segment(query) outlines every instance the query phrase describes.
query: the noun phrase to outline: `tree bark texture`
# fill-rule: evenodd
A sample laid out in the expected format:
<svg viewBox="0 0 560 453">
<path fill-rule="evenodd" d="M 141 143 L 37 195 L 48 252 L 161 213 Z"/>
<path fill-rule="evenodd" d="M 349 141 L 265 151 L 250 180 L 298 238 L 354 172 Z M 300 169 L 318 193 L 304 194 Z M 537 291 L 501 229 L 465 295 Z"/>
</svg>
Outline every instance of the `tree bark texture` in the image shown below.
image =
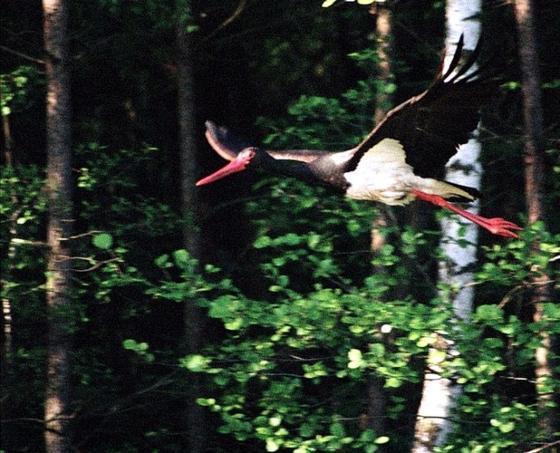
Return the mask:
<svg viewBox="0 0 560 453">
<path fill-rule="evenodd" d="M 196 223 L 198 215 L 198 202 L 195 184 L 197 173 L 194 79 L 193 74 L 192 35 L 187 32 L 187 22 L 190 18 L 191 12 L 189 3 L 178 0 L 177 5 L 176 40 L 178 104 L 179 146 L 181 170 L 182 212 L 185 223 L 183 230 L 183 242 L 185 247 L 193 257 L 200 258 L 200 234 Z M 188 441 L 188 451 L 192 453 L 204 452 L 205 434 L 204 410 L 196 403 L 196 399 L 201 396 L 201 378 L 199 374 L 194 373 L 189 375 L 190 382 L 187 397 L 185 419 Z M 201 310 L 193 300 L 186 300 L 184 311 L 184 325 L 186 351 L 189 355 L 200 351 L 204 318 Z"/>
<path fill-rule="evenodd" d="M 392 23 L 391 11 L 386 5 L 374 4 L 369 11 L 376 16 L 376 41 L 378 60 L 377 68 L 379 80 L 386 84 L 390 83 L 393 78 L 391 69 L 390 46 Z M 385 431 L 387 396 L 383 380 L 373 373 L 367 379 L 367 427 L 379 435 Z M 370 248 L 374 255 L 380 252 L 386 242 L 386 238 L 384 230 L 389 224 L 387 210 L 380 209 L 372 224 Z M 391 97 L 386 91 L 378 90 L 376 94 L 376 101 L 374 115 L 375 124 L 381 121 L 391 106 Z M 372 270 L 376 273 L 383 273 L 387 271 L 380 267 L 376 267 Z M 382 343 L 388 344 L 388 339 L 384 334 L 381 339 Z"/>
<path fill-rule="evenodd" d="M 525 130 L 524 167 L 528 224 L 539 221 L 546 221 L 545 194 L 544 178 L 545 172 L 545 160 L 541 82 L 534 13 L 534 2 L 530 0 L 515 0 L 513 4 L 517 26 L 519 42 L 518 46 L 522 78 L 523 109 Z M 554 395 L 540 391 L 546 382 L 553 377 L 553 369 L 550 361 L 552 338 L 548 332 L 541 331 L 541 344 L 535 351 L 535 365 L 536 387 L 540 412 L 539 420 L 544 433 L 551 438 L 558 427 L 558 418 L 549 406 L 554 401 Z M 553 283 L 544 270 L 532 278 L 533 289 L 530 303 L 535 307 L 533 319 L 537 323 L 543 320 L 543 302 L 553 300 Z M 532 244 L 532 254 L 539 254 L 540 243 L 537 237 Z"/>
<path fill-rule="evenodd" d="M 178 109 L 179 143 L 181 174 L 182 208 L 185 221 L 183 236 L 185 246 L 192 256 L 199 258 L 200 252 L 200 235 L 196 224 L 198 205 L 197 193 L 195 187 L 197 170 L 195 112 L 195 103 L 193 69 L 192 45 L 191 41 L 192 37 L 186 30 L 186 24 L 179 19 L 176 26 L 177 79 L 178 91 Z"/>
<path fill-rule="evenodd" d="M 474 224 L 461 225 L 456 218 L 446 218 L 441 221 L 442 236 L 441 247 L 445 258 L 439 265 L 439 280 L 456 288 L 452 303 L 455 317 L 464 321 L 469 319 L 474 299 L 474 288 L 468 284 L 473 278 L 472 267 L 476 262 L 476 254 L 478 238 L 478 227 Z M 413 448 L 414 453 L 427 453 L 444 443 L 451 428 L 450 421 L 450 413 L 462 389 L 455 385 L 451 381 L 440 376 L 441 369 L 437 363 L 430 363 L 430 353 L 428 359 L 429 369 L 426 369 L 422 394 L 415 431 L 415 442 Z M 446 66 L 450 62 L 460 35 L 464 33 L 465 49 L 473 50 L 480 36 L 480 23 L 476 17 L 480 12 L 481 5 L 479 0 L 448 0 L 446 8 L 447 31 L 446 36 Z M 446 180 L 479 189 L 482 170 L 479 160 L 481 146 L 476 131 L 469 142 L 460 147 L 456 155 L 452 157 L 446 168 Z M 436 344 L 439 349 L 450 351 L 454 348 L 452 340 L 439 336 Z M 479 210 L 478 203 L 474 203 L 468 210 L 476 214 Z M 465 246 L 458 242 L 463 238 L 469 243 Z M 464 230 L 464 236 L 460 236 L 460 229 Z M 453 331 L 448 331 L 447 335 L 453 336 Z"/>
<path fill-rule="evenodd" d="M 47 185 L 49 201 L 49 214 L 47 236 L 49 250 L 47 280 L 48 331 L 46 395 L 44 413 L 46 451 L 50 453 L 71 451 L 70 429 L 70 350 L 71 346 L 69 331 L 71 311 L 71 300 L 69 296 L 71 272 L 70 263 L 70 250 L 67 239 L 71 235 L 72 221 L 71 131 L 70 74 L 68 63 L 68 42 L 67 38 L 68 6 L 64 0 L 43 0 L 44 26 L 44 42 L 46 54 L 47 96 L 46 108 L 47 122 Z"/>
<path fill-rule="evenodd" d="M 392 22 L 392 15 L 391 11 L 387 6 L 379 4 L 375 4 L 376 24 L 377 48 L 378 62 L 377 66 L 378 76 L 378 80 L 380 80 L 385 84 L 393 82 L 393 76 L 391 66 L 391 44 Z M 376 105 L 374 117 L 375 124 L 378 124 L 385 116 L 391 107 L 392 103 L 391 95 L 384 91 L 378 91 L 376 94 Z"/>
</svg>

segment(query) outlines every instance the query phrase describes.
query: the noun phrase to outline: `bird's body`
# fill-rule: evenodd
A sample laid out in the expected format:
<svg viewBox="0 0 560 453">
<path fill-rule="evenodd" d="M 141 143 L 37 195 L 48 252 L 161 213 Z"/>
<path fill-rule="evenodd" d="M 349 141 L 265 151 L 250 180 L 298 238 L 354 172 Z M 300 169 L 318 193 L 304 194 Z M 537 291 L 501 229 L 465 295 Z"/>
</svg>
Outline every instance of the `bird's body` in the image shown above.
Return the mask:
<svg viewBox="0 0 560 453">
<path fill-rule="evenodd" d="M 404 147 L 395 139 L 384 139 L 366 152 L 355 169 L 342 174 L 347 184 L 345 191 L 346 196 L 353 199 L 375 201 L 390 205 L 406 205 L 416 198 L 413 192 L 413 188 L 429 194 L 438 194 L 448 198 L 456 197 L 471 201 L 476 198 L 457 186 L 431 178 L 424 178 L 416 175 L 412 166 L 406 163 Z M 340 163 L 345 157 L 349 162 L 352 154 L 337 153 L 330 158 Z"/>
<path fill-rule="evenodd" d="M 462 37 L 447 72 L 443 73 L 441 67 L 430 88 L 393 109 L 356 147 L 340 152 L 330 152 L 314 150 L 295 150 L 277 151 L 248 146 L 225 129 L 207 121 L 206 139 L 217 153 L 230 162 L 227 166 L 198 181 L 197 185 L 207 184 L 250 167 L 258 167 L 273 173 L 296 177 L 308 183 L 325 185 L 354 199 L 375 201 L 390 205 L 405 205 L 415 199 L 426 201 L 454 212 L 495 234 L 515 238 L 520 227 L 501 218 L 488 219 L 471 213 L 453 205 L 448 201 L 474 201 L 479 195 L 478 190 L 441 180 L 445 165 L 460 145 L 466 142 L 479 121 L 479 111 L 482 104 L 496 88 L 495 80 L 478 78 L 478 72 L 468 72 L 478 55 L 478 46 L 462 67 L 458 67 L 462 51 Z"/>
</svg>

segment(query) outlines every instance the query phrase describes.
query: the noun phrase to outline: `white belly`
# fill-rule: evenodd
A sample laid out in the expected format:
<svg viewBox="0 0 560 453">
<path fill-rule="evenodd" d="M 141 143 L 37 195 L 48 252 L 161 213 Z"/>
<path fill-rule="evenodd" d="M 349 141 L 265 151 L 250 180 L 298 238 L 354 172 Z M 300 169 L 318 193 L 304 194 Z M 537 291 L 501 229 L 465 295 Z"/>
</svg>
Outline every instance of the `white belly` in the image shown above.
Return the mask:
<svg viewBox="0 0 560 453">
<path fill-rule="evenodd" d="M 430 178 L 423 178 L 415 175 L 411 166 L 406 163 L 404 148 L 398 141 L 390 138 L 385 138 L 374 146 L 363 155 L 355 169 L 343 174 L 349 185 L 345 195 L 354 199 L 377 201 L 390 205 L 404 205 L 415 199 L 413 189 L 447 198 L 454 197 L 460 197 L 467 200 L 474 200 L 473 196 L 459 187 L 449 183 Z"/>
<path fill-rule="evenodd" d="M 378 201 L 390 205 L 403 205 L 408 203 L 415 198 L 409 191 L 418 184 L 418 179 L 422 179 L 413 174 L 412 168 L 407 164 L 403 162 L 384 162 L 376 165 L 359 166 L 356 170 L 344 174 L 345 178 L 350 185 L 346 192 L 346 196 L 355 199 Z"/>
</svg>

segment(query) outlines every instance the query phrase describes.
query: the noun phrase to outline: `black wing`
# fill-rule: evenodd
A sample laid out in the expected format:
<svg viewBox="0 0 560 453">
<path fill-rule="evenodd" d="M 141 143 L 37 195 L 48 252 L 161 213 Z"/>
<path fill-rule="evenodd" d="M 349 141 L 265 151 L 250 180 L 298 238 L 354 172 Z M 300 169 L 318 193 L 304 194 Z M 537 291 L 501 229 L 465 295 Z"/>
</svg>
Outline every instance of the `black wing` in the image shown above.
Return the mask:
<svg viewBox="0 0 560 453">
<path fill-rule="evenodd" d="M 446 163 L 456 152 L 459 146 L 469 140 L 471 132 L 475 129 L 480 119 L 479 109 L 497 90 L 497 80 L 479 77 L 483 69 L 469 72 L 476 60 L 480 51 L 480 41 L 465 63 L 460 65 L 463 52 L 463 36 L 461 36 L 454 55 L 447 71 L 443 74 L 443 60 L 432 85 L 424 92 L 417 96 L 411 98 L 390 111 L 386 116 L 357 147 L 354 156 L 349 164 L 349 168 L 355 167 L 365 152 L 384 138 L 392 138 L 402 142 L 406 155 L 406 162 L 413 167 L 415 174 L 424 177 L 440 177 Z"/>
<path fill-rule="evenodd" d="M 230 161 L 233 161 L 241 150 L 250 146 L 251 145 L 239 139 L 230 132 L 227 128 L 218 126 L 211 121 L 206 121 L 206 131 L 205 135 L 208 142 L 217 153 L 223 158 Z"/>
<path fill-rule="evenodd" d="M 244 141 L 239 139 L 226 128 L 218 126 L 211 121 L 206 121 L 206 137 L 208 142 L 217 153 L 223 158 L 230 161 L 234 160 L 238 153 L 251 145 Z M 318 158 L 333 153 L 326 151 L 302 149 L 279 151 L 260 148 L 261 150 L 265 151 L 275 159 L 286 160 L 294 160 L 304 162 L 310 162 Z"/>
</svg>

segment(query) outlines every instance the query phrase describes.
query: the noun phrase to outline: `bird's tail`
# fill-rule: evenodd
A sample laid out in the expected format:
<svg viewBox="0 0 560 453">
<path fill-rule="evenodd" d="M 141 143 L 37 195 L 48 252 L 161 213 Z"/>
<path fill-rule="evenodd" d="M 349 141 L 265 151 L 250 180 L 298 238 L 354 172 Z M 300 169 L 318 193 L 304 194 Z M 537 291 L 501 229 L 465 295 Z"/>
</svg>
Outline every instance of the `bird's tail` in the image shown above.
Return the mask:
<svg viewBox="0 0 560 453">
<path fill-rule="evenodd" d="M 440 196 L 450 201 L 466 202 L 470 202 L 480 197 L 480 193 L 477 189 L 446 181 L 442 181 L 431 179 L 429 182 L 429 188 L 424 189 L 425 192 Z"/>
</svg>

